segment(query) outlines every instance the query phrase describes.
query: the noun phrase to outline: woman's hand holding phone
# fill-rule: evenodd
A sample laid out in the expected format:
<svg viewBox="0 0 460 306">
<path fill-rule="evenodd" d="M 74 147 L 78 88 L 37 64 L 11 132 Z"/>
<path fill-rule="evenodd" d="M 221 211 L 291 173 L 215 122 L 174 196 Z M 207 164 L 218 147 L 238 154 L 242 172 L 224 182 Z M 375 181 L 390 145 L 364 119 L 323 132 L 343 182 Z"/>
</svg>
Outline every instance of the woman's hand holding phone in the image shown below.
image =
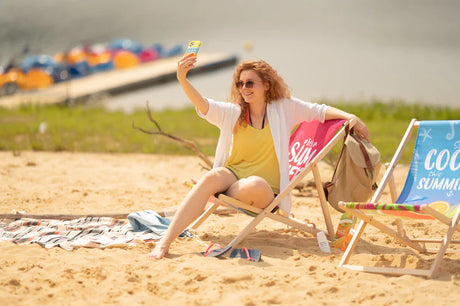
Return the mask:
<svg viewBox="0 0 460 306">
<path fill-rule="evenodd" d="M 183 57 L 179 60 L 177 70 L 177 77 L 179 81 L 180 82 L 186 79 L 186 78 L 188 71 L 195 67 L 195 64 L 197 60 L 197 54 L 199 49 L 201 45 L 201 41 L 190 41 Z"/>
<path fill-rule="evenodd" d="M 195 67 L 195 64 L 197 60 L 196 56 L 192 53 L 188 53 L 190 54 L 186 54 L 178 61 L 177 72 L 177 77 L 179 81 L 180 82 L 186 79 L 187 74 L 191 69 Z"/>
</svg>

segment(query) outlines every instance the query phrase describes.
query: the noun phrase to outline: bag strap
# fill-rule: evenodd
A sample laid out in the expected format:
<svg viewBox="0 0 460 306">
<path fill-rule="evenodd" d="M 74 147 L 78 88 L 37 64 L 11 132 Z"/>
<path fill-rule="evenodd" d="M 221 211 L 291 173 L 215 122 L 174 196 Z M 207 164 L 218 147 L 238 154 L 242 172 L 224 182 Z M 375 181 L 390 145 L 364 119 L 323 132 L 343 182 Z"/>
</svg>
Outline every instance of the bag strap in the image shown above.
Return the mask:
<svg viewBox="0 0 460 306">
<path fill-rule="evenodd" d="M 342 147 L 337 161 L 333 174 L 332 179 L 331 177 L 331 182 L 333 181 L 336 174 L 337 169 L 339 164 L 342 157 L 345 146 L 345 143 L 346 139 L 350 133 L 350 130 L 348 125 L 346 125 L 345 128 L 345 135 L 343 139 Z"/>
</svg>

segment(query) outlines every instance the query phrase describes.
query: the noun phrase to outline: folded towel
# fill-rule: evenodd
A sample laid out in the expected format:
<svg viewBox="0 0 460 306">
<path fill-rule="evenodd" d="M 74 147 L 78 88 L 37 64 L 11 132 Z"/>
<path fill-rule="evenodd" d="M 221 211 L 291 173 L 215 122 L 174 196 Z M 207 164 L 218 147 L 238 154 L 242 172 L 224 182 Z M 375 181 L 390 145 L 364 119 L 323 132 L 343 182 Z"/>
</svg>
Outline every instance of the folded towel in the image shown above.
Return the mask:
<svg viewBox="0 0 460 306">
<path fill-rule="evenodd" d="M 146 210 L 144 211 L 134 212 L 129 214 L 127 217 L 132 227 L 134 232 L 149 230 L 158 235 L 163 236 L 167 230 L 172 220 L 163 217 L 154 211 L 150 210 Z M 186 229 L 178 237 L 193 237 L 195 236 Z"/>
</svg>

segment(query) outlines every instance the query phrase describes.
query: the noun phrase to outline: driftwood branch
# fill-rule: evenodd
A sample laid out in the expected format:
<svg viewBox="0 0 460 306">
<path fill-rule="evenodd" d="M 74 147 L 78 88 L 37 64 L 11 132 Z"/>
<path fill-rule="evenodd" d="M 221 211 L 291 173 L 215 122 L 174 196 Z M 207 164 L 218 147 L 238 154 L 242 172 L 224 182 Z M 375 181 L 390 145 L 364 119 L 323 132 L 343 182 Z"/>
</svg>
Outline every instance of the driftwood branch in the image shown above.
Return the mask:
<svg viewBox="0 0 460 306">
<path fill-rule="evenodd" d="M 3 219 L 15 220 L 23 218 L 38 219 L 48 219 L 67 220 L 71 220 L 79 218 L 94 217 L 108 217 L 116 219 L 127 219 L 128 213 L 119 213 L 97 214 L 35 214 L 17 213 L 12 214 L 0 214 L 0 220 Z M 219 208 L 213 212 L 215 214 L 222 215 L 226 215 L 236 213 L 236 211 L 232 209 L 226 208 Z M 167 210 L 158 212 L 159 216 L 165 217 L 174 215 L 176 211 L 175 209 L 170 209 L 172 210 Z"/>
<path fill-rule="evenodd" d="M 79 218 L 94 217 L 108 217 L 118 219 L 126 219 L 129 213 L 120 213 L 98 214 L 34 214 L 18 213 L 13 214 L 0 214 L 0 219 L 11 219 L 15 220 L 23 218 L 38 219 L 49 219 L 70 220 Z"/>
<path fill-rule="evenodd" d="M 172 135 L 163 131 L 158 123 L 152 116 L 149 105 L 148 101 L 146 101 L 146 107 L 145 111 L 149 119 L 156 127 L 158 131 L 149 131 L 135 125 L 133 121 L 132 127 L 144 133 L 152 135 L 161 135 L 184 144 L 187 148 L 195 153 L 205 164 L 208 170 L 212 168 L 213 165 L 209 158 L 204 154 L 202 152 L 194 142 L 174 135 Z"/>
</svg>

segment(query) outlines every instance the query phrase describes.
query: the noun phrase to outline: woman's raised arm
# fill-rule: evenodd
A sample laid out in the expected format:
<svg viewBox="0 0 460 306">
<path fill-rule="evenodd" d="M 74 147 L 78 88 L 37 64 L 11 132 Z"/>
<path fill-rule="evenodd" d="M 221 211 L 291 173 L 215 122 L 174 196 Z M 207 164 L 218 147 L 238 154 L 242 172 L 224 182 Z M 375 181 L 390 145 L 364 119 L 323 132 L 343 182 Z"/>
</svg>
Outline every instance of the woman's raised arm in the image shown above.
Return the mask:
<svg viewBox="0 0 460 306">
<path fill-rule="evenodd" d="M 196 55 L 192 53 L 188 53 L 178 61 L 177 70 L 177 78 L 187 96 L 191 101 L 198 109 L 202 114 L 206 115 L 208 111 L 209 107 L 209 103 L 195 88 L 187 79 L 187 74 L 191 69 L 195 67 L 196 59 Z"/>
</svg>

